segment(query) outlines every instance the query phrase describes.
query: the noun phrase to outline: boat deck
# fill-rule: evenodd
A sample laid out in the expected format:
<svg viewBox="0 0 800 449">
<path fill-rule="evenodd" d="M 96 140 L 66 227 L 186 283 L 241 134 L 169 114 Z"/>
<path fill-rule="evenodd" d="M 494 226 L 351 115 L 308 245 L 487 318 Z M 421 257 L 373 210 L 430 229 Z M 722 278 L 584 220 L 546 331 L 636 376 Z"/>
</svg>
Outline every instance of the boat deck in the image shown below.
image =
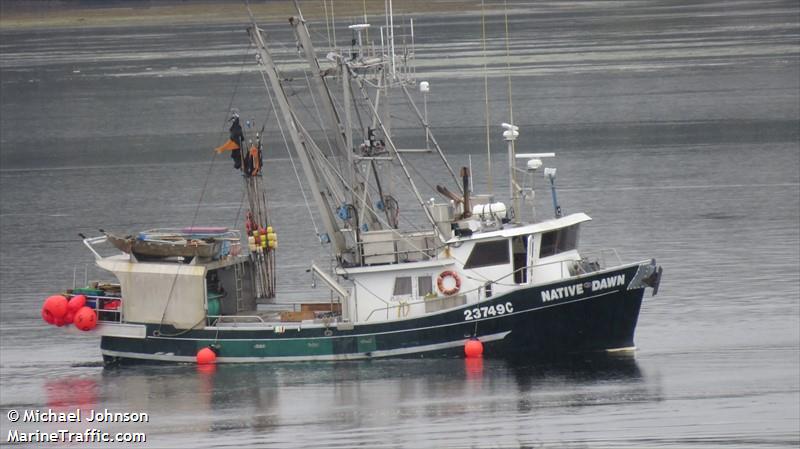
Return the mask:
<svg viewBox="0 0 800 449">
<path fill-rule="evenodd" d="M 331 320 L 340 315 L 339 304 L 319 301 L 308 302 L 275 303 L 270 301 L 270 303 L 258 304 L 256 309 L 244 310 L 237 313 L 210 317 L 210 320 L 218 325 L 256 324 L 275 325 L 280 325 L 288 323 L 322 323 Z"/>
</svg>

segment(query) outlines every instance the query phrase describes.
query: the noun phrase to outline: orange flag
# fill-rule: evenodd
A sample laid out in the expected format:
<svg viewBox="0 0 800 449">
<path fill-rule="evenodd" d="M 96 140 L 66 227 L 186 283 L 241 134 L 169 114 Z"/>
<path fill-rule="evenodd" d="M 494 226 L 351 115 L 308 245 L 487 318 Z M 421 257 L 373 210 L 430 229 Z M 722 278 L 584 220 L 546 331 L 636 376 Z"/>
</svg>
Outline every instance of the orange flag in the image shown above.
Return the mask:
<svg viewBox="0 0 800 449">
<path fill-rule="evenodd" d="M 252 146 L 249 152 L 250 157 L 252 161 L 252 170 L 251 175 L 256 175 L 261 169 L 261 165 L 259 159 L 259 152 L 257 147 Z"/>
<path fill-rule="evenodd" d="M 225 151 L 231 151 L 235 150 L 240 149 L 240 147 L 234 140 L 230 139 L 226 142 L 226 143 L 221 146 L 216 148 L 215 150 L 217 153 L 221 153 Z"/>
</svg>

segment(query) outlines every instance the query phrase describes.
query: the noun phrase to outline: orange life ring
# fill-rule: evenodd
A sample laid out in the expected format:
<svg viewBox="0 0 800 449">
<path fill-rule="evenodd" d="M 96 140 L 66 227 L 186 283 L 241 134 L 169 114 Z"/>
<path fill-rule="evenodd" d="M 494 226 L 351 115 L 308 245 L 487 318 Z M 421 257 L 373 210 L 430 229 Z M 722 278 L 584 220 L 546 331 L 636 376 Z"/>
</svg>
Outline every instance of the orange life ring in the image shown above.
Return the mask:
<svg viewBox="0 0 800 449">
<path fill-rule="evenodd" d="M 437 287 L 440 292 L 446 296 L 450 296 L 456 294 L 460 290 L 461 284 L 461 280 L 459 276 L 453 271 L 447 270 L 439 274 L 437 281 Z M 444 279 L 450 277 L 454 279 L 455 285 L 454 287 L 447 289 L 444 286 Z"/>
</svg>

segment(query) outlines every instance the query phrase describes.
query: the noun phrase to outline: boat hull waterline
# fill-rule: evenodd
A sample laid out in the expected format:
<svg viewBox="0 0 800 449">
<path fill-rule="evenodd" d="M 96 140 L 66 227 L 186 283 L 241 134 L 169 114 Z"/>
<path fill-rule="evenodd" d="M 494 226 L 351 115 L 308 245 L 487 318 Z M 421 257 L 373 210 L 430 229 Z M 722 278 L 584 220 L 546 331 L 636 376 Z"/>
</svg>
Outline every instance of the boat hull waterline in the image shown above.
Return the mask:
<svg viewBox="0 0 800 449">
<path fill-rule="evenodd" d="M 168 362 L 195 362 L 197 350 L 211 346 L 217 353 L 217 363 L 235 363 L 355 360 L 391 357 L 438 357 L 463 356 L 464 343 L 475 336 L 483 342 L 485 357 L 525 358 L 551 358 L 566 354 L 629 350 L 634 349 L 634 334 L 646 285 L 639 273 L 654 266 L 649 261 L 596 272 L 553 283 L 522 288 L 475 303 L 420 317 L 355 325 L 350 329 L 280 322 L 280 326 L 244 324 L 185 330 L 154 324 L 141 325 L 145 330 L 142 338 L 103 335 L 100 349 L 106 363 Z"/>
</svg>

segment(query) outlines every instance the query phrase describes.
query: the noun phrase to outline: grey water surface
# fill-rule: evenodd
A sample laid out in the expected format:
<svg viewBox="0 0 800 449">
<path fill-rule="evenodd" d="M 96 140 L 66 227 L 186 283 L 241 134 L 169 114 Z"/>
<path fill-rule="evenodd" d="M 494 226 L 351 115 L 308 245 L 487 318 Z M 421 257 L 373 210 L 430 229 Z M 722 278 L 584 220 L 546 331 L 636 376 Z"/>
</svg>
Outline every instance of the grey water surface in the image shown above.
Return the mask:
<svg viewBox="0 0 800 449">
<path fill-rule="evenodd" d="M 92 258 L 77 234 L 97 235 L 99 228 L 123 232 L 188 224 L 241 226 L 243 184 L 226 156 L 215 157 L 211 149 L 225 141 L 229 108 L 266 125 L 265 181 L 279 244 L 278 289 L 293 296 L 326 297 L 305 271 L 311 261 L 328 264 L 285 148 L 243 29 L 247 15 L 233 25 L 122 26 L 111 28 L 0 30 L 0 338 L 0 446 L 12 429 L 29 432 L 60 429 L 146 432 L 148 447 L 798 447 L 800 439 L 800 8 L 794 1 L 644 2 L 516 2 L 509 20 L 514 121 L 522 128 L 517 151 L 557 153 L 546 165 L 558 168 L 559 201 L 566 212 L 584 211 L 594 219 L 581 234 L 581 247 L 589 253 L 614 246 L 625 262 L 655 257 L 666 269 L 659 296 L 645 298 L 637 330 L 635 358 L 554 363 L 423 359 L 362 362 L 222 366 L 207 372 L 190 365 L 103 369 L 98 338 L 46 325 L 39 316 L 42 299 L 82 281 Z M 493 191 L 500 201 L 509 198 L 500 121 L 509 121 L 503 14 L 495 10 L 487 19 L 487 58 L 482 55 L 479 14 L 414 15 L 417 79 L 431 81 L 428 109 L 434 132 L 455 167 L 472 163 L 476 192 Z M 8 411 L 73 409 L 148 413 L 149 423 L 65 424 L 9 422 Z M 263 18 L 280 62 L 294 78 L 287 84 L 302 113 L 314 122 L 314 105 L 301 98 L 308 89 L 286 21 Z M 408 156 L 425 198 L 437 196 L 432 186 L 450 181 L 434 154 Z M 426 145 L 407 110 L 399 110 L 391 124 L 405 148 Z M 423 223 L 411 194 L 398 177 L 394 184 L 406 228 Z M 487 175 L 484 117 L 484 59 L 487 66 L 491 118 L 492 186 Z M 537 177 L 536 213 L 540 219 L 553 215 L 544 178 Z M 327 44 L 323 23 L 310 22 L 317 45 Z"/>
</svg>

